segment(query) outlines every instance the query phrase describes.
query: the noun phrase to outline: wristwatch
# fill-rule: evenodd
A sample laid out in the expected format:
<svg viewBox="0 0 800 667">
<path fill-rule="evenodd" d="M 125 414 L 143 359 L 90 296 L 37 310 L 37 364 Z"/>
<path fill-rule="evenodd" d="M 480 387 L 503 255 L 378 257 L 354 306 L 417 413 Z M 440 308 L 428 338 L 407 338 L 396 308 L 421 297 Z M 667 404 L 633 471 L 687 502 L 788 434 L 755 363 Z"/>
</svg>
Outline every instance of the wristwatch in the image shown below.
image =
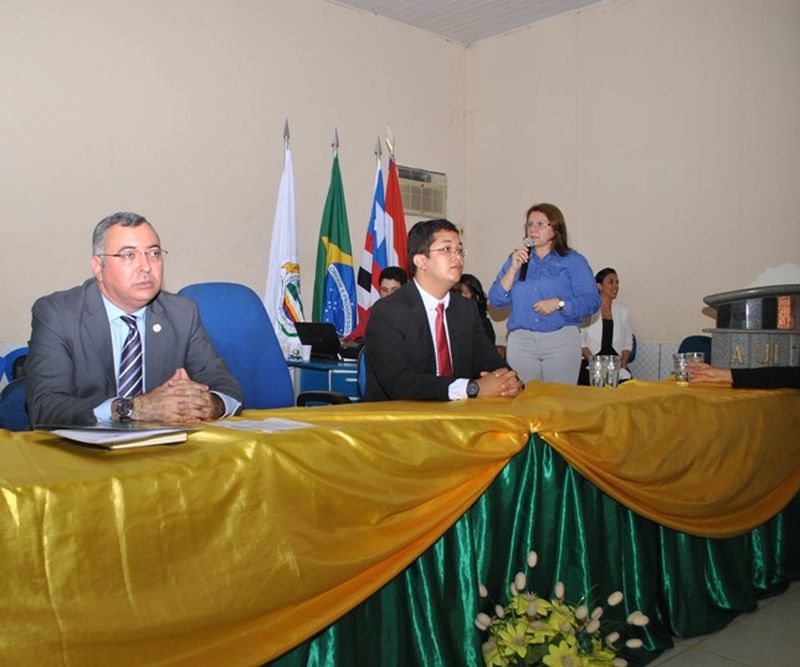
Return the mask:
<svg viewBox="0 0 800 667">
<path fill-rule="evenodd" d="M 474 380 L 470 380 L 467 384 L 466 388 L 467 398 L 474 398 L 478 396 L 479 392 L 479 387 L 478 383 Z"/>
<path fill-rule="evenodd" d="M 564 309 L 566 305 L 565 301 L 563 299 L 559 299 L 558 304 L 558 310 L 560 311 Z"/>
<path fill-rule="evenodd" d="M 122 397 L 124 398 L 119 398 L 114 401 L 114 406 L 116 414 L 120 421 L 126 421 L 131 419 L 133 414 L 134 406 L 132 399 Z"/>
</svg>

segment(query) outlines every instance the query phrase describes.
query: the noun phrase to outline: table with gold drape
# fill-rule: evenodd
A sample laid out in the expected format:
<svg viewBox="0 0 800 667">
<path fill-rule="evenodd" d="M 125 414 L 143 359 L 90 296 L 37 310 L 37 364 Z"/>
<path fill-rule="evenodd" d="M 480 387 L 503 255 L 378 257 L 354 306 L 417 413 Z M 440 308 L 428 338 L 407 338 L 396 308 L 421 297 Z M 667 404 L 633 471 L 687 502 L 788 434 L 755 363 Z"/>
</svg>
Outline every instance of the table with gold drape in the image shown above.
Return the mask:
<svg viewBox="0 0 800 667">
<path fill-rule="evenodd" d="M 478 609 L 475 582 L 484 580 L 499 596 L 531 545 L 540 552 L 539 585 L 547 589 L 558 577 L 574 588 L 623 588 L 630 604 L 653 614 L 647 645 L 656 650 L 669 644 L 669 635 L 708 631 L 798 574 L 798 511 L 793 500 L 800 485 L 800 391 L 742 391 L 633 382 L 615 391 L 534 383 L 515 401 L 492 399 L 444 404 L 404 402 L 248 413 L 247 418 L 291 417 L 319 427 L 275 434 L 232 431 L 208 424 L 182 445 L 113 452 L 80 448 L 45 432 L 0 433 L 0 488 L 3 494 L 0 539 L 4 575 L 0 580 L 0 654 L 15 664 L 259 664 L 301 645 L 280 659 L 287 664 L 473 664 L 481 639 L 471 622 Z M 705 566 L 716 559 L 718 566 L 712 587 Z"/>
</svg>

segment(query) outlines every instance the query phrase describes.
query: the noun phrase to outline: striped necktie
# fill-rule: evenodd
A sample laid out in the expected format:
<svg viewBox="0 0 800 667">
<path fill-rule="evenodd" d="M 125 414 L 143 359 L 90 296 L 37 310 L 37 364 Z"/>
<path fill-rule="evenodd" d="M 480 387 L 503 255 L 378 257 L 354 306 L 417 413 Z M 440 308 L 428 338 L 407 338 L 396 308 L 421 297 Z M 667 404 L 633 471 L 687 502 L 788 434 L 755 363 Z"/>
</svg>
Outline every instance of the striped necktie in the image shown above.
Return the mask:
<svg viewBox="0 0 800 667">
<path fill-rule="evenodd" d="M 139 395 L 143 393 L 143 368 L 142 364 L 143 354 L 142 342 L 137 325 L 136 317 L 131 315 L 124 315 L 120 317 L 130 329 L 122 349 L 118 380 L 118 395 L 122 397 L 130 397 Z"/>
<path fill-rule="evenodd" d="M 435 321 L 436 345 L 437 367 L 437 375 L 443 377 L 451 377 L 453 373 L 451 363 L 450 354 L 444 320 L 444 303 L 438 303 Z"/>
</svg>

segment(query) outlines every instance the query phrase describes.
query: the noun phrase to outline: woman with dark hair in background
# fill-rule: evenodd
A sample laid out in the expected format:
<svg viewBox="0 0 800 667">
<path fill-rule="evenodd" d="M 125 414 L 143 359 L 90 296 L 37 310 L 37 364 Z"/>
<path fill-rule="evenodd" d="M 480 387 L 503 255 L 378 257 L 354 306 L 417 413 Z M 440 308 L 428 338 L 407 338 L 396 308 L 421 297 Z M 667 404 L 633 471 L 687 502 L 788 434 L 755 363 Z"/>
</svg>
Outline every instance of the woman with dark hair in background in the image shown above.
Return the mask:
<svg viewBox="0 0 800 667">
<path fill-rule="evenodd" d="M 538 380 L 575 384 L 578 378 L 581 345 L 578 324 L 600 307 L 600 301 L 590 266 L 583 256 L 569 247 L 565 219 L 556 205 L 541 203 L 529 208 L 526 215 L 524 245 L 514 250 L 501 269 L 489 292 L 489 302 L 496 307 L 512 306 L 508 322 L 507 359 L 522 381 Z"/>
<path fill-rule="evenodd" d="M 612 267 L 606 267 L 597 273 L 595 277 L 596 286 L 601 300 L 600 309 L 588 318 L 581 326 L 582 360 L 578 385 L 589 385 L 587 362 L 593 355 L 616 355 L 620 357 L 620 380 L 630 379 L 631 375 L 627 368 L 633 347 L 633 334 L 628 308 L 616 302 L 619 290 L 619 281 L 617 273 Z"/>
<path fill-rule="evenodd" d="M 487 298 L 481 283 L 477 277 L 471 274 L 463 273 L 460 282 L 453 287 L 452 291 L 459 293 L 466 298 L 476 301 L 483 325 L 492 344 L 496 344 L 496 333 L 487 312 L 488 303 Z"/>
</svg>

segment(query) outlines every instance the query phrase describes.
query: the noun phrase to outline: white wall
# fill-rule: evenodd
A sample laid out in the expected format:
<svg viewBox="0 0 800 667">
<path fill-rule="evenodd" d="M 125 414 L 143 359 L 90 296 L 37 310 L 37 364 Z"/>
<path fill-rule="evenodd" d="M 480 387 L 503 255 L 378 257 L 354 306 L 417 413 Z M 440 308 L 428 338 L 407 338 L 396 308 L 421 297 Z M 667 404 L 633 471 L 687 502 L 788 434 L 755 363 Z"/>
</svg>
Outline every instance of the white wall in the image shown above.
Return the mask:
<svg viewBox="0 0 800 667">
<path fill-rule="evenodd" d="M 469 48 L 468 121 L 471 184 L 469 244 L 482 250 L 469 264 L 480 277 L 491 281 L 507 253 L 519 239 L 525 209 L 535 201 L 551 201 L 563 207 L 573 245 L 586 255 L 595 271 L 610 264 L 620 272 L 620 300 L 630 306 L 640 341 L 676 341 L 715 322 L 702 313 L 704 295 L 745 287 L 765 268 L 800 259 L 800 3 L 794 0 L 619 0 L 565 15 Z"/>
<path fill-rule="evenodd" d="M 488 283 L 521 235 L 522 214 L 533 201 L 554 201 L 565 211 L 572 241 L 594 267 L 616 266 L 622 281 L 621 299 L 631 307 L 640 341 L 675 341 L 714 323 L 702 313 L 704 295 L 745 286 L 765 267 L 800 260 L 800 76 L 800 1 L 785 0 L 617 0 L 561 16 L 467 48 L 384 19 L 319 0 L 73 0 L 0 0 L 0 214 L 4 241 L 0 275 L 0 342 L 28 338 L 30 305 L 37 296 L 76 284 L 89 275 L 89 236 L 96 221 L 114 210 L 133 209 L 150 217 L 168 249 L 167 288 L 174 290 L 190 282 L 219 279 L 246 283 L 261 293 L 282 158 L 282 120 L 290 118 L 293 141 L 303 294 L 309 314 L 318 229 L 330 172 L 330 136 L 338 125 L 352 244 L 358 260 L 368 216 L 374 170 L 373 143 L 389 121 L 396 133 L 399 162 L 446 172 L 449 180 L 448 216 L 465 227 L 470 254 L 467 269 Z"/>
<path fill-rule="evenodd" d="M 354 252 L 359 260 L 369 214 L 375 170 L 373 144 L 391 122 L 400 164 L 420 165 L 449 173 L 453 219 L 464 219 L 464 48 L 419 30 L 319 0 L 73 0 L 0 0 L 0 178 L 3 260 L 0 264 L 0 341 L 28 339 L 31 305 L 37 296 L 75 285 L 89 276 L 91 230 L 103 216 L 117 210 L 136 210 L 151 219 L 169 252 L 165 286 L 173 291 L 190 282 L 218 279 L 246 283 L 262 294 L 276 196 L 283 160 L 283 118 L 290 120 L 294 158 L 303 296 L 310 316 L 318 230 L 331 170 L 330 144 L 334 126 L 339 127 L 341 161 Z"/>
</svg>

